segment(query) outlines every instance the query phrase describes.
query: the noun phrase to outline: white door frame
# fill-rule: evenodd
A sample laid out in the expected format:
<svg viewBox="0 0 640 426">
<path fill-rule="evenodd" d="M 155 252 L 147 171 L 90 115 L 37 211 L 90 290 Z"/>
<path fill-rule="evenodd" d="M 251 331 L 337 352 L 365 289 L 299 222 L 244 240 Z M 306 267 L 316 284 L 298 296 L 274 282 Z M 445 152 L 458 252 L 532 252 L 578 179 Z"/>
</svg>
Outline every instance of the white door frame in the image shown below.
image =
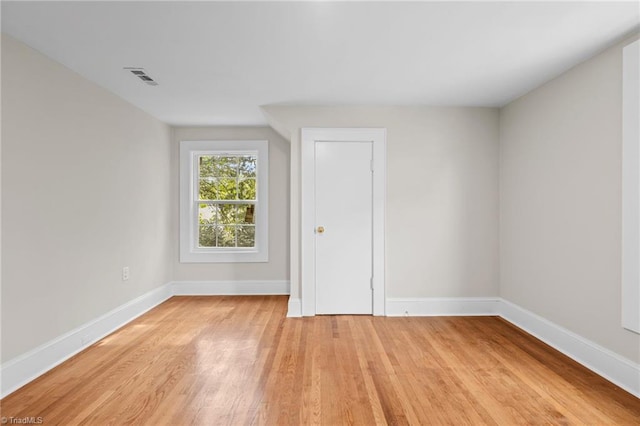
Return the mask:
<svg viewBox="0 0 640 426">
<path fill-rule="evenodd" d="M 301 189 L 302 193 L 301 202 L 301 300 L 303 316 L 314 316 L 316 312 L 315 297 L 315 224 L 314 220 L 315 206 L 315 151 L 314 147 L 316 141 L 330 142 L 372 142 L 373 148 L 373 276 L 372 284 L 373 290 L 373 316 L 385 316 L 385 221 L 386 177 L 386 129 L 382 128 L 302 128 L 301 133 Z"/>
</svg>

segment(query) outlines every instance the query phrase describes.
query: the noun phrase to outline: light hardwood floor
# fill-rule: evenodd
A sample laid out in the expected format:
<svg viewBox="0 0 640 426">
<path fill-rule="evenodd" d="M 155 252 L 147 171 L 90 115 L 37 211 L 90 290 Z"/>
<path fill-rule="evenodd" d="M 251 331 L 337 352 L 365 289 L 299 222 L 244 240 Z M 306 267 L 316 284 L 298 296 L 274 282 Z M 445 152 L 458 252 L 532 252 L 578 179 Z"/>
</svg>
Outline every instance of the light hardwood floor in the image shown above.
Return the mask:
<svg viewBox="0 0 640 426">
<path fill-rule="evenodd" d="M 282 296 L 258 297 L 174 297 L 1 401 L 2 417 L 42 416 L 45 425 L 211 425 L 394 424 L 433 425 L 495 424 L 504 425 L 543 424 L 640 425 L 640 400 L 620 389 L 497 317 L 458 317 L 392 318 L 361 316 L 324 316 L 300 319 L 286 319 L 287 298 Z"/>
</svg>

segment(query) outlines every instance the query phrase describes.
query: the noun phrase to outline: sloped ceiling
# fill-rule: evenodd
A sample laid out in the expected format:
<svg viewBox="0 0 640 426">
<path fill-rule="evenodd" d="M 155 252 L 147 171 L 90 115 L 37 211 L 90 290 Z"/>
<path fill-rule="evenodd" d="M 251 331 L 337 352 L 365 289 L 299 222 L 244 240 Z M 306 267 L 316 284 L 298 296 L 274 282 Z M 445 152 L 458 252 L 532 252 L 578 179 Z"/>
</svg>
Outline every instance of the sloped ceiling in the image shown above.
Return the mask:
<svg viewBox="0 0 640 426">
<path fill-rule="evenodd" d="M 422 105 L 501 106 L 600 51 L 636 29 L 640 21 L 637 2 L 511 2 L 257 2 L 6 2 L 2 2 L 2 30 L 171 125 L 261 125 L 266 123 L 260 105 Z M 141 67 L 160 85 L 148 87 L 122 68 Z"/>
</svg>

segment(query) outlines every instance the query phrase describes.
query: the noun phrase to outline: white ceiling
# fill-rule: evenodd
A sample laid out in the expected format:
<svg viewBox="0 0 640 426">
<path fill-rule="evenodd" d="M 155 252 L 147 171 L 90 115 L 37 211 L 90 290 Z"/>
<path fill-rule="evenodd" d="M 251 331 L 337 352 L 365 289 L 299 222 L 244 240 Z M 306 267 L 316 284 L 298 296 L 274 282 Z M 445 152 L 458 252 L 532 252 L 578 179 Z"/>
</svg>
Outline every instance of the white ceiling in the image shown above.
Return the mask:
<svg viewBox="0 0 640 426">
<path fill-rule="evenodd" d="M 165 122 L 175 125 L 253 125 L 266 123 L 258 106 L 270 104 L 330 105 L 422 105 L 501 106 L 591 56 L 636 29 L 640 22 L 638 2 L 570 2 L 566 3 L 482 2 L 256 2 L 2 2 L 2 31 L 26 43 Z M 156 88 L 143 84 L 122 67 L 143 67 L 159 84 Z"/>
</svg>

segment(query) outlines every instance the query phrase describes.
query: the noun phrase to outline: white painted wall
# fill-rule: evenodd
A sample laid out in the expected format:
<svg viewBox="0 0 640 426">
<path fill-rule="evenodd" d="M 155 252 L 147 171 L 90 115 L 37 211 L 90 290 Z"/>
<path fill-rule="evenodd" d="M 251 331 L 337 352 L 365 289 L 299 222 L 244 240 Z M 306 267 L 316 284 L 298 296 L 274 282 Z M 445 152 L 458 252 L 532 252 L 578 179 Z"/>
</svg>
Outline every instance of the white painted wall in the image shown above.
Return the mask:
<svg viewBox="0 0 640 426">
<path fill-rule="evenodd" d="M 110 93 L 23 44 L 2 35 L 2 358 L 3 363 L 100 316 L 104 313 L 170 281 L 171 213 L 169 191 L 171 143 L 169 127 Z M 130 266 L 131 279 L 125 283 L 121 279 L 121 267 Z"/>
<path fill-rule="evenodd" d="M 621 327 L 621 238 L 622 48 L 629 40 L 611 48 L 515 101 L 501 110 L 500 123 L 500 293 L 502 297 L 633 361 L 640 362 L 640 336 Z"/>
<path fill-rule="evenodd" d="M 177 127 L 173 128 L 171 192 L 172 230 L 171 238 L 173 243 L 172 257 L 173 281 L 217 281 L 240 280 L 279 281 L 288 280 L 289 272 L 289 158 L 290 144 L 269 127 L 206 127 L 202 128 Z M 179 142 L 183 140 L 269 140 L 269 261 L 262 263 L 179 263 Z"/>
<path fill-rule="evenodd" d="M 489 108 L 372 107 L 310 107 L 266 106 L 263 110 L 271 125 L 285 136 L 291 136 L 291 298 L 299 298 L 300 268 L 300 127 L 385 127 L 387 133 L 386 297 L 417 297 L 498 296 L 498 110 Z"/>
<path fill-rule="evenodd" d="M 628 329 L 640 334 L 640 39 L 623 47 L 622 116 L 622 212 L 622 326 Z"/>
<path fill-rule="evenodd" d="M 2 251 L 2 225 L 1 227 L 2 219 L 2 199 L 1 195 L 2 191 L 2 145 L 2 112 L 1 101 L 0 104 L 0 321 L 2 321 Z M 2 326 L 0 322 L 0 367 L 2 363 L 2 340 Z M 0 51 L 0 82 L 2 81 L 2 66 L 1 68 L 2 56 Z M 2 84 L 0 84 L 0 101 L 2 98 Z M 0 378 L 0 392 L 2 392 L 2 388 L 1 377 Z M 0 49 L 1 51 L 1 38 L 0 40 Z"/>
</svg>

